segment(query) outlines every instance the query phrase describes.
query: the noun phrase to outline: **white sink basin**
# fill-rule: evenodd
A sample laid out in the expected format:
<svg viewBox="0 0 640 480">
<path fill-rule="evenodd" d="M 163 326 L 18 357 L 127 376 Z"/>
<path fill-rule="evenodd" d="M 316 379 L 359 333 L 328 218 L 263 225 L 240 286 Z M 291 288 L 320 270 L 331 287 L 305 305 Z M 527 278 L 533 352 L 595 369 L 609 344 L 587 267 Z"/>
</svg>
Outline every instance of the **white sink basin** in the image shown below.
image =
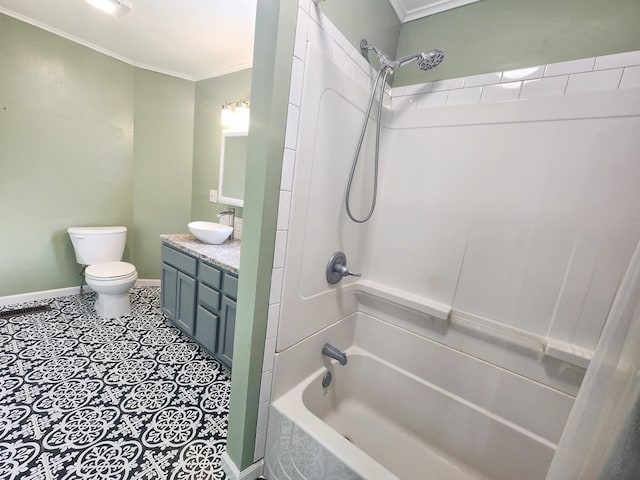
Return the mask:
<svg viewBox="0 0 640 480">
<path fill-rule="evenodd" d="M 234 228 L 221 224 L 212 222 L 200 221 L 196 221 L 188 224 L 189 231 L 203 243 L 212 244 L 222 244 L 231 234 Z"/>
</svg>

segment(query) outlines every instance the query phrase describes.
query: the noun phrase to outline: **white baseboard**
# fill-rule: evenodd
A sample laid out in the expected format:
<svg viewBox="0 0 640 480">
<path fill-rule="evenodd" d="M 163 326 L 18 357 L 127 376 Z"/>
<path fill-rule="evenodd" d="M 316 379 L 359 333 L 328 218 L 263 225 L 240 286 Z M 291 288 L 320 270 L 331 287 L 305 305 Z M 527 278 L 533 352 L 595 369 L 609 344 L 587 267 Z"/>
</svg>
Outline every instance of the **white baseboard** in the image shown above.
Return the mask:
<svg viewBox="0 0 640 480">
<path fill-rule="evenodd" d="M 41 300 L 79 294 L 79 287 L 68 287 L 64 288 L 19 294 L 0 297 L 0 306 L 10 305 Z"/>
<path fill-rule="evenodd" d="M 259 460 L 241 472 L 233 461 L 228 455 L 226 451 L 222 453 L 221 460 L 221 465 L 226 475 L 229 480 L 256 480 L 263 472 L 264 463 L 263 459 Z"/>
<path fill-rule="evenodd" d="M 79 294 L 80 292 L 79 286 L 56 289 L 5 296 L 0 297 L 0 307 L 17 304 L 47 299 Z M 140 287 L 155 287 L 160 286 L 160 279 L 137 279 L 135 286 Z M 86 285 L 82 288 L 86 291 L 91 292 L 91 288 Z"/>
<path fill-rule="evenodd" d="M 158 287 L 161 285 L 160 280 L 161 279 L 138 279 L 135 284 L 136 287 Z"/>
</svg>

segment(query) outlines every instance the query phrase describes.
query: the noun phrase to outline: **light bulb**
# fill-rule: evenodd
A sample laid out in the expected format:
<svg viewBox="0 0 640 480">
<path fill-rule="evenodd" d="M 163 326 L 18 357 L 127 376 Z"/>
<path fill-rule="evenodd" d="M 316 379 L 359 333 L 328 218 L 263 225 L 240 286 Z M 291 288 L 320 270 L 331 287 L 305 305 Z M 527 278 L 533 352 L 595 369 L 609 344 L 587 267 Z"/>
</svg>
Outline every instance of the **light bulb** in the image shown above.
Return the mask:
<svg viewBox="0 0 640 480">
<path fill-rule="evenodd" d="M 128 0 L 86 0 L 89 4 L 102 11 L 111 15 L 121 16 L 127 13 L 130 9 L 131 5 Z"/>
<path fill-rule="evenodd" d="M 236 117 L 235 122 L 236 129 L 244 131 L 248 130 L 249 125 L 250 111 L 249 107 L 243 106 L 236 107 L 235 116 Z"/>
<path fill-rule="evenodd" d="M 226 104 L 221 110 L 221 123 L 223 127 L 230 127 L 234 125 L 235 121 L 235 114 L 233 110 Z"/>
</svg>

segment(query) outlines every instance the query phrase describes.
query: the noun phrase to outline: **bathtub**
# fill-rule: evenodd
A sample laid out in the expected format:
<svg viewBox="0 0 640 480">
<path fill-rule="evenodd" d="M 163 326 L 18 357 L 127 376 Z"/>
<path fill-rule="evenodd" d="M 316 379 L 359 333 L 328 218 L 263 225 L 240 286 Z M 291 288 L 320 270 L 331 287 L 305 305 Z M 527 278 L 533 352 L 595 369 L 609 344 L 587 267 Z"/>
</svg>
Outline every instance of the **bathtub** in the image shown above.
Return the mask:
<svg viewBox="0 0 640 480">
<path fill-rule="evenodd" d="M 352 343 L 346 350 L 348 361 L 346 367 L 315 354 L 316 369 L 271 403 L 267 437 L 266 472 L 268 480 L 341 480 L 360 479 L 383 480 L 412 479 L 457 480 L 483 479 L 492 480 L 537 480 L 544 479 L 574 398 L 424 339 L 418 339 L 401 329 L 360 318 L 360 327 L 366 322 L 367 334 L 358 335 L 358 319 L 354 320 L 347 341 Z M 333 374 L 332 382 L 326 389 L 322 385 L 322 378 L 328 370 Z M 400 345 L 419 354 L 410 356 L 389 345 Z M 313 350 L 317 350 L 330 333 L 315 339 Z M 387 347 L 380 349 L 382 342 L 366 342 L 382 334 Z M 469 363 L 462 377 L 456 362 Z M 397 335 L 404 336 L 405 343 L 395 343 Z M 403 365 L 403 358 L 415 357 L 409 364 Z M 420 342 L 417 351 L 411 345 L 411 341 Z M 287 360 L 296 362 L 295 355 Z M 300 357 L 297 364 L 306 362 Z M 445 363 L 432 365 L 437 360 Z"/>
</svg>

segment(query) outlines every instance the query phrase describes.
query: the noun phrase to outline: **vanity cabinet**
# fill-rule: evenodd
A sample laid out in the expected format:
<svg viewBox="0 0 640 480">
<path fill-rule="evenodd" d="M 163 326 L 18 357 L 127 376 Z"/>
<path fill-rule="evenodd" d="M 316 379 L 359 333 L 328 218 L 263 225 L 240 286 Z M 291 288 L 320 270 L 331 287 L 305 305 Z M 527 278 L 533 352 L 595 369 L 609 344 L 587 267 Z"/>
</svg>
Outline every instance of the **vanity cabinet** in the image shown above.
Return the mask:
<svg viewBox="0 0 640 480">
<path fill-rule="evenodd" d="M 219 357 L 222 361 L 230 365 L 232 360 L 236 314 L 237 278 L 229 274 L 225 273 L 224 288 L 224 294 L 221 301 L 221 316 L 225 318 L 225 322 L 221 326 L 218 337 L 217 350 Z"/>
<path fill-rule="evenodd" d="M 162 248 L 161 307 L 162 312 L 179 328 L 220 361 L 230 368 L 232 364 L 238 277 L 232 273 L 164 244 Z"/>
</svg>

